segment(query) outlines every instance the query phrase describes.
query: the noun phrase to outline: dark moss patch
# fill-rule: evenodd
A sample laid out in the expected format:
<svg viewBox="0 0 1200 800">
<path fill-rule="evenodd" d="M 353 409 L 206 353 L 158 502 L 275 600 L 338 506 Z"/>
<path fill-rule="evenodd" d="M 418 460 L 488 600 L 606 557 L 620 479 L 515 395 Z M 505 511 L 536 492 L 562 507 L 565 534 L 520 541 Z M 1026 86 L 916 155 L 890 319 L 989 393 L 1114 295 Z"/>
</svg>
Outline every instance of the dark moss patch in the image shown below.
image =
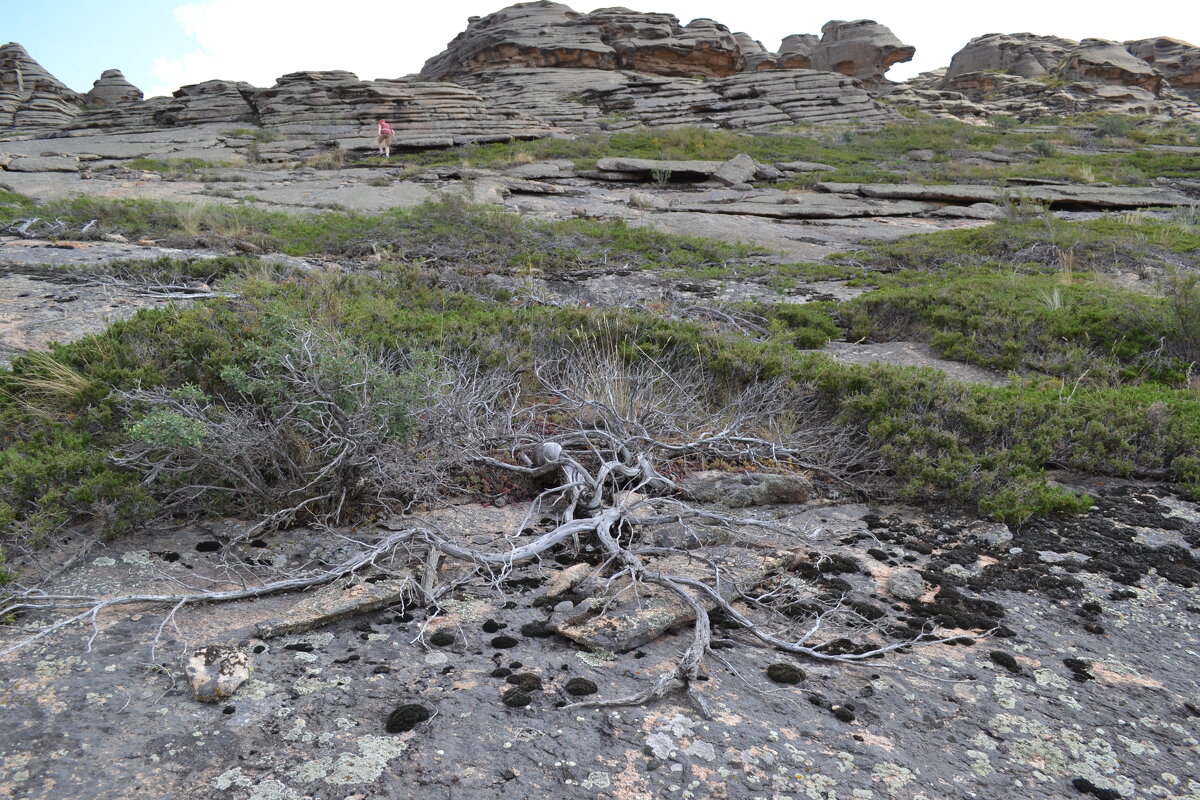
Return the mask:
<svg viewBox="0 0 1200 800">
<path fill-rule="evenodd" d="M 543 687 L 542 679 L 538 676 L 532 673 L 525 672 L 512 674 L 506 677 L 506 682 L 514 685 L 527 692 L 540 691 Z"/>
<path fill-rule="evenodd" d="M 284 649 L 293 651 L 309 653 L 314 651 L 314 645 L 308 642 L 299 642 L 285 645 Z"/>
<path fill-rule="evenodd" d="M 766 674 L 769 679 L 776 683 L 790 685 L 795 685 L 805 680 L 806 676 L 803 670 L 791 664 L 781 662 L 772 664 L 766 669 Z"/>
<path fill-rule="evenodd" d="M 1022 669 L 1014 657 L 1010 654 L 1006 652 L 997 650 L 989 652 L 989 658 L 995 663 L 1003 667 L 1013 674 L 1020 674 Z"/>
<path fill-rule="evenodd" d="M 584 696 L 594 694 L 599 690 L 597 686 L 593 681 L 579 676 L 568 681 L 565 687 L 566 693 L 576 696 Z"/>
<path fill-rule="evenodd" d="M 484 632 L 490 634 L 496 633 L 506 626 L 499 623 L 492 619 L 489 619 L 483 623 L 481 627 Z"/>
<path fill-rule="evenodd" d="M 518 646 L 518 640 L 510 636 L 499 636 L 492 639 L 490 644 L 493 648 L 500 649 L 509 649 Z"/>
<path fill-rule="evenodd" d="M 844 723 L 851 723 L 855 721 L 856 717 L 852 710 L 845 706 L 838 706 L 832 709 L 833 716 Z"/>
<path fill-rule="evenodd" d="M 429 638 L 429 642 L 434 646 L 443 647 L 451 645 L 455 642 L 455 636 L 447 631 L 438 631 Z"/>
<path fill-rule="evenodd" d="M 385 730 L 389 733 L 398 733 L 410 731 L 417 725 L 430 719 L 433 713 L 425 706 L 418 704 L 406 704 L 398 707 L 390 714 L 385 724 Z"/>
<path fill-rule="evenodd" d="M 523 625 L 520 630 L 523 636 L 534 638 L 547 638 L 554 635 L 554 631 L 542 621 L 535 621 Z"/>
<path fill-rule="evenodd" d="M 516 708 L 527 706 L 532 702 L 532 696 L 528 693 L 519 688 L 515 687 L 504 692 L 501 697 L 503 704 L 509 707 Z"/>
<path fill-rule="evenodd" d="M 221 546 L 219 542 L 210 540 L 197 543 L 195 547 L 196 551 L 201 553 L 216 552 L 220 550 Z"/>
<path fill-rule="evenodd" d="M 1121 796 L 1116 790 L 1097 787 L 1091 782 L 1084 778 L 1077 778 L 1072 781 L 1072 785 L 1080 794 L 1090 794 L 1099 800 L 1120 800 Z"/>
<path fill-rule="evenodd" d="M 512 670 L 504 667 L 498 667 L 490 673 L 491 677 L 500 678 L 506 678 L 514 673 Z"/>
<path fill-rule="evenodd" d="M 1096 678 L 1090 671 L 1092 663 L 1082 659 L 1072 658 L 1063 659 L 1063 664 L 1072 671 L 1074 679 L 1079 682 L 1085 682 Z"/>
</svg>

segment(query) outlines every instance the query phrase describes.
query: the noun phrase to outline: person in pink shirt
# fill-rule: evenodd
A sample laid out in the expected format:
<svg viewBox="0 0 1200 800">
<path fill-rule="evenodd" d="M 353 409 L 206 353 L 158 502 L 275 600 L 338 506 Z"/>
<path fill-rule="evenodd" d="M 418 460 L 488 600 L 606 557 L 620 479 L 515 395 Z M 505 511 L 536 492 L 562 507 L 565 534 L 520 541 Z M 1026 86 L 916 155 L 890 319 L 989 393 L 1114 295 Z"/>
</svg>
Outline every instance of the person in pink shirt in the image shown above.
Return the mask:
<svg viewBox="0 0 1200 800">
<path fill-rule="evenodd" d="M 377 144 L 379 154 L 385 157 L 390 157 L 390 150 L 394 134 L 394 130 L 389 123 L 381 119 L 378 123 L 378 137 Z"/>
</svg>

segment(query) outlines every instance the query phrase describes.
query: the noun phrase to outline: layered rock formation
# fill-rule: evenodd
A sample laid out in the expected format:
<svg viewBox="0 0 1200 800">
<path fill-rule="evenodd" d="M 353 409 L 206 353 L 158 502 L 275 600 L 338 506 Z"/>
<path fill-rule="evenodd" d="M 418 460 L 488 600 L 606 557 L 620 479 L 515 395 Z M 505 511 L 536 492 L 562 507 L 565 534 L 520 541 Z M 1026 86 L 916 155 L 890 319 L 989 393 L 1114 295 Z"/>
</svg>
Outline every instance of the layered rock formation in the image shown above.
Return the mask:
<svg viewBox="0 0 1200 800">
<path fill-rule="evenodd" d="M 1120 43 L 1091 38 L 1078 42 L 1058 37 L 1020 34 L 988 34 L 972 40 L 952 60 L 948 69 L 920 75 L 893 92 L 889 99 L 899 105 L 910 105 L 932 114 L 963 119 L 984 120 L 1001 113 L 1029 121 L 1053 114 L 1073 114 L 1094 111 L 1200 119 L 1200 49 L 1178 40 L 1162 38 Z"/>
<path fill-rule="evenodd" d="M 746 64 L 733 34 L 724 25 L 702 18 L 683 26 L 674 15 L 658 13 L 637 13 L 624 8 L 607 8 L 583 15 L 562 4 L 542 0 L 512 6 L 481 18 L 472 16 L 466 30 L 453 40 L 445 51 L 427 62 L 419 77 L 426 80 L 437 80 L 479 73 L 505 67 L 557 67 L 640 71 L 656 75 L 722 77 L 742 70 Z"/>
<path fill-rule="evenodd" d="M 81 98 L 38 64 L 20 44 L 9 43 L 0 47 L 0 128 L 29 133 L 54 129 L 70 121 L 79 112 L 78 105 Z"/>
<path fill-rule="evenodd" d="M 103 72 L 100 78 L 94 82 L 93 88 L 82 98 L 89 107 L 106 108 L 116 105 L 139 102 L 145 99 L 142 91 L 126 80 L 122 72 L 117 69 L 111 69 Z"/>
<path fill-rule="evenodd" d="M 953 56 L 945 75 L 947 80 L 952 80 L 965 74 L 991 71 L 1009 74 L 1028 79 L 1033 79 L 1054 71 L 1064 56 L 1078 44 L 1074 41 L 1053 36 L 1041 36 L 1030 33 L 989 34 L 972 39 L 965 47 Z"/>
<path fill-rule="evenodd" d="M 884 121 L 895 118 L 895 113 L 875 101 L 856 81 L 841 74 L 803 70 L 773 70 L 744 73 L 708 81 L 599 70 L 525 68 L 500 70 L 482 75 L 460 78 L 458 82 L 472 89 L 487 100 L 490 107 L 518 112 L 549 125 L 585 132 L 602 127 L 613 130 L 642 126 L 699 125 L 709 127 L 750 129 L 782 124 L 863 121 Z"/>
</svg>

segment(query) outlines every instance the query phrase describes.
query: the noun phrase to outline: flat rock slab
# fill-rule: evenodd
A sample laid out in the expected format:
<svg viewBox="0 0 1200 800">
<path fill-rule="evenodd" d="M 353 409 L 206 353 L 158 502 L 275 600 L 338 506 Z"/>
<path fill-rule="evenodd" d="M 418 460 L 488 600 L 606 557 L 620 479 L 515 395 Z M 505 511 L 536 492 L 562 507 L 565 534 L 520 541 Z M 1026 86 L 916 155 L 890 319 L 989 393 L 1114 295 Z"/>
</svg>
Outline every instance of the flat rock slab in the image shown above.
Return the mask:
<svg viewBox="0 0 1200 800">
<path fill-rule="evenodd" d="M 645 583 L 635 587 L 625 580 L 610 584 L 605 594 L 585 601 L 552 622 L 550 627 L 559 634 L 583 646 L 594 650 L 624 653 L 655 641 L 666 631 L 695 621 L 695 614 L 691 606 L 669 588 Z M 747 590 L 758 584 L 769 569 L 776 565 L 778 560 L 760 552 L 739 551 L 729 548 L 721 560 L 722 570 L 719 588 L 725 600 L 732 600 L 738 590 Z M 712 572 L 703 561 L 675 555 L 646 562 L 649 569 L 662 574 L 671 574 L 712 581 Z M 708 611 L 717 606 L 712 599 L 693 592 L 692 597 Z"/>
<path fill-rule="evenodd" d="M 197 703 L 176 657 L 212 642 L 238 641 L 252 633 L 254 621 L 282 615 L 297 598 L 285 595 L 232 604 L 185 607 L 164 627 L 155 662 L 149 651 L 167 608 L 101 613 L 91 651 L 87 624 L 0 658 L 0 700 L 6 715 L 0 734 L 0 795 L 41 800 L 129 800 L 133 798 L 375 798 L 602 798 L 673 797 L 695 781 L 697 797 L 973 798 L 1023 796 L 1061 799 L 1082 797 L 1071 784 L 1079 777 L 1129 798 L 1185 798 L 1199 793 L 1194 709 L 1200 686 L 1195 606 L 1200 594 L 1149 572 L 1129 587 L 1094 567 L 1073 571 L 1014 553 L 1112 550 L 1115 529 L 1178 544 L 1200 520 L 1197 505 L 1131 484 L 1120 495 L 1096 486 L 1098 511 L 1043 527 L 1023 526 L 996 547 L 975 542 L 982 521 L 897 507 L 821 504 L 771 509 L 771 519 L 796 530 L 803 550 L 854 557 L 862 571 L 839 574 L 854 595 L 898 618 L 883 590 L 897 567 L 937 573 L 936 561 L 996 575 L 957 592 L 1002 604 L 1014 638 L 977 639 L 973 646 L 922 646 L 856 667 L 798 659 L 750 644 L 745 631 L 718 630 L 731 645 L 706 663 L 708 680 L 694 684 L 713 708 L 708 720 L 680 695 L 637 708 L 566 710 L 568 680 L 585 677 L 600 689 L 587 699 L 614 699 L 644 690 L 672 666 L 689 637 L 687 628 L 625 655 L 592 654 L 560 639 L 526 637 L 520 628 L 547 616 L 532 604 L 537 590 L 508 589 L 514 608 L 482 578 L 445 602 L 438 616 L 413 608 L 410 620 L 383 609 L 287 640 L 263 643 L 249 680 L 225 703 Z M 210 521 L 179 532 L 144 530 L 137 537 L 107 542 L 46 588 L 64 594 L 177 590 L 163 578 L 197 582 L 222 576 L 223 553 L 197 552 L 197 542 L 244 533 L 245 524 Z M 274 535 L 246 554 L 290 568 L 336 557 L 344 541 L 325 532 L 296 530 Z M 544 683 L 526 708 L 508 708 L 500 698 L 512 685 L 493 673 L 516 660 Z M 385 720 L 406 703 L 437 712 L 408 732 L 387 733 Z M 1073 600 L 1046 598 L 1035 585 L 1044 577 L 1079 580 L 1084 586 Z M 772 684 L 765 669 L 777 662 L 792 662 L 809 674 L 797 687 Z M 424 627 L 452 623 L 460 642 L 432 649 L 417 638 Z M 517 646 L 498 651 L 483 627 L 490 618 L 506 626 Z M 1105 634 L 1086 633 L 1079 605 L 1098 602 Z M 43 621 L 26 617 L 0 630 L 0 649 Z M 855 720 L 845 723 L 807 698 L 817 695 L 833 705 L 853 705 Z M 824 628 L 814 639 L 867 635 L 861 625 L 851 630 Z M 992 650 L 1011 654 L 1021 671 L 1013 674 L 990 658 Z M 1094 679 L 1078 680 L 1063 658 L 1085 661 Z M 482 508 L 473 530 L 495 531 Z M 894 567 L 867 553 L 879 547 Z M 536 576 L 533 566 L 510 577 Z"/>
<path fill-rule="evenodd" d="M 876 200 L 817 194 L 791 195 L 778 200 L 763 202 L 748 201 L 719 203 L 702 203 L 674 206 L 672 210 L 714 214 L 747 215 L 767 217 L 775 219 L 830 219 L 860 217 L 909 216 L 930 213 L 938 207 L 934 204 L 909 200 Z"/>
<path fill-rule="evenodd" d="M 14 158 L 5 169 L 10 172 L 30 172 L 34 173 L 51 172 L 78 172 L 80 168 L 80 163 L 79 159 L 67 156 L 26 156 L 18 158 Z"/>
<path fill-rule="evenodd" d="M 856 184 L 834 183 L 817 183 L 816 189 L 832 193 L 855 193 L 869 198 L 974 204 L 982 202 L 1001 203 L 1007 200 L 1014 201 L 1027 200 L 1058 205 L 1074 205 L 1101 208 L 1132 208 L 1154 206 L 1180 206 L 1193 204 L 1191 199 L 1177 191 L 1161 188 L 1073 186 L 1028 186 L 1009 188 L 983 185 Z"/>
<path fill-rule="evenodd" d="M 822 351 L 839 361 L 852 364 L 882 363 L 897 366 L 927 367 L 939 370 L 953 380 L 968 383 L 995 386 L 1003 386 L 1009 383 L 1008 378 L 1000 373 L 973 365 L 941 358 L 926 343 L 912 342 L 894 342 L 859 344 L 840 342 L 829 342 Z"/>
<path fill-rule="evenodd" d="M 290 608 L 284 616 L 260 623 L 257 627 L 258 637 L 268 639 L 290 634 L 298 634 L 322 627 L 336 621 L 402 602 L 413 595 L 415 585 L 409 577 L 400 577 L 376 581 L 363 580 L 348 584 L 342 580 L 317 590 Z"/>
<path fill-rule="evenodd" d="M 702 179 L 711 176 L 723 167 L 726 162 L 718 161 L 683 160 L 659 160 L 635 158 L 613 157 L 615 158 L 602 158 L 597 161 L 597 169 L 602 172 L 630 173 L 649 178 L 655 173 L 671 178 L 686 177 Z"/>
</svg>

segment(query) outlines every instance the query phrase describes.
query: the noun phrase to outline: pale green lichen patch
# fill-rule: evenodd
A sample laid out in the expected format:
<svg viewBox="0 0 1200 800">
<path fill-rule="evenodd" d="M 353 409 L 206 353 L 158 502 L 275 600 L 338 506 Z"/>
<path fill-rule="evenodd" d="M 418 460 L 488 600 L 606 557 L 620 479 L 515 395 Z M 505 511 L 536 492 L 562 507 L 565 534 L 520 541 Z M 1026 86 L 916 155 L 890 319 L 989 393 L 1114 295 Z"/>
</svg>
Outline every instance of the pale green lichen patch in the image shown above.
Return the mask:
<svg viewBox="0 0 1200 800">
<path fill-rule="evenodd" d="M 125 563 L 133 565 L 148 566 L 152 564 L 151 556 L 148 550 L 125 551 L 121 556 L 121 560 Z"/>
<path fill-rule="evenodd" d="M 357 740 L 359 754 L 342 753 L 337 759 L 329 773 L 324 779 L 326 783 L 334 785 L 346 785 L 370 783 L 376 781 L 382 775 L 390 760 L 400 756 L 407 748 L 407 743 L 394 737 L 381 737 L 369 735 Z"/>
<path fill-rule="evenodd" d="M 895 794 L 912 782 L 914 775 L 912 771 L 907 768 L 892 762 L 881 762 L 872 769 L 872 781 L 883 784 L 890 793 Z"/>
<path fill-rule="evenodd" d="M 239 694 L 243 699 L 254 700 L 263 700 L 277 691 L 277 685 L 252 678 L 245 683 L 240 689 Z"/>
<path fill-rule="evenodd" d="M 597 650 L 588 652 L 580 652 L 576 653 L 577 658 L 590 666 L 597 668 L 604 667 L 616 660 L 616 654 L 606 650 Z"/>
<path fill-rule="evenodd" d="M 256 782 L 244 774 L 241 768 L 234 768 L 217 777 L 213 782 L 214 788 L 224 791 L 234 788 L 251 789 L 246 800 L 301 800 L 301 795 L 292 788 L 273 778 L 267 778 L 260 782 Z"/>
<path fill-rule="evenodd" d="M 1068 682 L 1064 677 L 1048 669 L 1034 669 L 1034 677 L 1037 684 L 1043 686 L 1064 689 L 1068 688 Z"/>
<path fill-rule="evenodd" d="M 996 771 L 992 766 L 989 758 L 987 754 L 979 750 L 967 750 L 966 754 L 971 761 L 971 768 L 974 773 L 981 777 L 986 777 L 995 773 Z"/>
<path fill-rule="evenodd" d="M 116 562 L 114 558 L 102 556 L 95 559 L 92 561 L 93 566 L 105 568 L 114 566 Z"/>
<path fill-rule="evenodd" d="M 612 782 L 610 773 L 602 771 L 592 771 L 589 775 L 581 784 L 581 788 L 594 791 L 611 788 Z"/>
</svg>

